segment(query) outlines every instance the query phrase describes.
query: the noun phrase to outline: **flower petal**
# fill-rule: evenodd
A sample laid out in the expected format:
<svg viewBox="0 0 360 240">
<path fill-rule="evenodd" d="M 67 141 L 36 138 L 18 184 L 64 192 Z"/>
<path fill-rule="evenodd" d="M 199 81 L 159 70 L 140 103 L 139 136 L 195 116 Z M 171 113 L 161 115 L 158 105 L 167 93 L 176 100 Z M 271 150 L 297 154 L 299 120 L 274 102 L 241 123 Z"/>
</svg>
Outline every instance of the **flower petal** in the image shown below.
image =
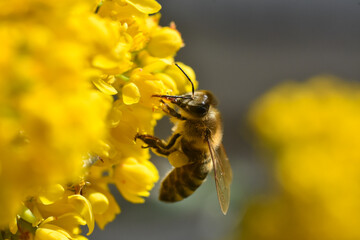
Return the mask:
<svg viewBox="0 0 360 240">
<path fill-rule="evenodd" d="M 110 84 L 106 82 L 101 79 L 97 79 L 93 81 L 93 84 L 102 92 L 108 95 L 114 95 L 118 93 L 116 89 Z"/>
<path fill-rule="evenodd" d="M 80 215 L 80 216 L 84 218 L 84 219 L 87 223 L 88 229 L 89 227 L 89 232 L 86 234 L 89 235 L 93 232 L 94 228 L 94 219 L 91 205 L 89 201 L 84 197 L 81 195 L 73 195 L 68 197 L 69 202 L 72 204 Z"/>
<path fill-rule="evenodd" d="M 9 225 L 9 229 L 12 234 L 16 234 L 18 230 L 17 219 L 17 217 L 15 217 L 11 220 L 13 221 L 10 221 Z"/>
<path fill-rule="evenodd" d="M 119 63 L 103 55 L 98 55 L 94 57 L 92 61 L 93 66 L 98 68 L 105 69 L 112 69 L 118 67 L 118 65 Z"/>
<path fill-rule="evenodd" d="M 127 105 L 131 105 L 139 102 L 140 98 L 140 92 L 137 86 L 133 83 L 128 83 L 130 84 L 126 84 L 122 89 L 123 102 Z"/>
<path fill-rule="evenodd" d="M 127 3 L 133 6 L 138 10 L 141 12 L 148 14 L 152 14 L 157 12 L 161 9 L 161 5 L 154 0 L 126 0 Z"/>
<path fill-rule="evenodd" d="M 101 214 L 105 212 L 108 209 L 109 205 L 109 201 L 105 195 L 99 192 L 94 192 L 89 194 L 88 198 L 92 206 L 94 214 Z"/>
<path fill-rule="evenodd" d="M 62 185 L 58 184 L 57 184 L 44 189 L 39 195 L 39 200 L 42 204 L 47 205 L 52 204 L 56 201 L 62 198 L 65 191 L 65 190 Z"/>
<path fill-rule="evenodd" d="M 46 224 L 42 227 L 38 228 L 35 233 L 35 240 L 67 240 L 72 239 L 69 233 L 68 233 L 63 229 L 57 226 L 50 224 Z"/>
</svg>

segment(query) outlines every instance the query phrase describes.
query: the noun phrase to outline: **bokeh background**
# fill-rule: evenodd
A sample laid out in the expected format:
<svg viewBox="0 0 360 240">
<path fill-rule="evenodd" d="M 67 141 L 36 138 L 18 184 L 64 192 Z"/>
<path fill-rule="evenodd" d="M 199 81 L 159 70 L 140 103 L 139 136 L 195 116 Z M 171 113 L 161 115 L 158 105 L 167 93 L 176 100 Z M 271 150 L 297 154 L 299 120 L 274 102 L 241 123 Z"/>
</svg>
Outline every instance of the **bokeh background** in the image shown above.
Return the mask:
<svg viewBox="0 0 360 240">
<path fill-rule="evenodd" d="M 253 132 L 248 123 L 248 115 L 254 101 L 278 84 L 291 79 L 302 81 L 320 74 L 330 74 L 349 81 L 360 81 L 360 2 L 356 0 L 197 0 L 174 0 L 170 1 L 158 0 L 162 7 L 162 25 L 167 25 L 174 21 L 185 42 L 185 47 L 179 51 L 176 60 L 192 66 L 195 71 L 200 84 L 199 88 L 211 90 L 218 98 L 225 128 L 223 141 L 232 165 L 234 174 L 231 201 L 228 215 L 222 216 L 216 196 L 215 186 L 212 176 L 189 198 L 176 204 L 165 204 L 157 200 L 159 182 L 145 204 L 137 205 L 128 203 L 117 194 L 122 213 L 102 231 L 97 230 L 90 239 L 124 239 L 128 240 L 151 239 L 195 239 L 199 240 L 226 239 L 281 239 L 277 238 L 253 236 L 242 238 L 242 230 L 250 225 L 245 223 L 250 206 L 254 207 L 254 198 L 258 202 L 261 196 L 271 195 L 278 186 L 277 178 L 270 163 L 263 158 L 271 158 L 271 154 L 267 155 L 259 147 Z M 171 125 L 165 117 L 156 128 L 156 134 L 166 139 L 171 133 Z M 153 160 L 163 177 L 171 168 L 166 159 L 154 156 Z M 308 234 L 301 239 L 331 239 L 319 236 L 313 238 Z M 272 206 L 264 196 L 262 204 Z M 266 227 L 259 223 L 259 232 L 263 232 Z M 294 239 L 285 234 L 284 239 Z M 341 239 L 357 239 L 348 236 Z M 303 212 L 313 210 L 304 208 Z M 322 170 L 326 171 L 326 163 Z"/>
</svg>

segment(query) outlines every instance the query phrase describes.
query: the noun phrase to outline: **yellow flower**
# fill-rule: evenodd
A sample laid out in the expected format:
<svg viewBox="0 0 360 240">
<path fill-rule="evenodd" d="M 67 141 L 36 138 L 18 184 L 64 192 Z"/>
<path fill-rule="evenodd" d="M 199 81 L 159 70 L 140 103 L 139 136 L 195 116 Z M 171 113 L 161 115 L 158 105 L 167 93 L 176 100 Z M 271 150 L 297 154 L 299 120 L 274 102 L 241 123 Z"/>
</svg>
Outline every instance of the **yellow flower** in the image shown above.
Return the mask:
<svg viewBox="0 0 360 240">
<path fill-rule="evenodd" d="M 88 239 L 84 237 L 79 235 L 81 231 L 77 226 L 80 225 L 84 225 L 87 223 L 83 219 L 75 214 L 70 213 L 68 214 L 57 217 L 49 217 L 42 222 L 35 231 L 34 237 L 39 240 L 46 239 L 62 239 L 66 240 L 71 239 Z"/>
<path fill-rule="evenodd" d="M 94 46 L 84 40 L 74 41 L 73 34 L 77 29 L 73 22 L 86 22 L 88 18 L 83 18 L 84 12 L 79 8 L 91 9 L 92 3 L 64 1 L 59 3 L 43 1 L 44 7 L 38 8 L 28 0 L 15 7 L 10 3 L 6 6 L 10 11 L 4 13 L 9 19 L 0 26 L 0 36 L 3 40 L 1 49 L 6 49 L 0 58 L 0 85 L 1 89 L 0 106 L 0 129 L 2 133 L 0 139 L 0 149 L 3 157 L 0 163 L 2 169 L 6 169 L 0 176 L 0 226 L 4 226 L 16 213 L 20 206 L 22 201 L 26 196 L 35 194 L 37 188 L 53 184 L 71 181 L 81 173 L 82 155 L 96 148 L 95 142 L 104 138 L 107 134 L 105 119 L 111 103 L 108 98 L 93 90 L 90 83 L 95 74 L 89 72 L 88 60 L 93 52 Z M 67 21 L 70 15 L 73 21 Z M 53 21 L 42 21 L 48 18 Z"/>
<path fill-rule="evenodd" d="M 140 11 L 141 12 L 148 14 L 156 13 L 156 12 L 160 11 L 161 7 L 161 5 L 154 0 L 125 0 L 126 3 L 130 4 Z M 118 1 L 122 2 L 120 0 Z"/>
<path fill-rule="evenodd" d="M 139 102 L 140 96 L 140 92 L 137 86 L 133 83 L 128 83 L 130 84 L 126 84 L 122 89 L 122 97 L 124 104 L 129 105 L 134 104 L 138 102 Z"/>
<path fill-rule="evenodd" d="M 144 106 L 149 108 L 149 110 L 154 106 L 159 104 L 159 100 L 155 98 L 152 97 L 152 95 L 157 94 L 165 94 L 167 90 L 169 90 L 162 81 L 156 78 L 155 75 L 146 72 L 141 69 L 135 69 L 132 73 L 130 79 L 136 86 L 138 86 L 139 93 L 141 97 L 139 103 Z"/>
<path fill-rule="evenodd" d="M 71 190 L 64 191 L 62 196 L 57 198 L 55 202 L 49 204 L 49 202 L 43 203 L 41 199 L 45 191 L 41 191 L 41 195 L 34 197 L 29 201 L 27 201 L 24 213 L 19 215 L 21 219 L 25 220 L 33 225 L 34 227 L 44 222 L 44 218 L 47 221 L 55 221 L 51 224 L 61 226 L 61 227 L 69 230 L 73 229 L 78 228 L 78 225 L 61 225 L 56 222 L 60 219 L 67 218 L 69 217 L 78 219 L 83 225 L 87 224 L 89 228 L 89 232 L 92 232 L 94 226 L 94 222 L 91 204 L 85 197 L 79 194 L 76 194 Z M 50 190 L 54 192 L 58 192 L 60 191 L 54 190 Z M 28 215 L 29 217 L 24 217 L 24 214 Z M 73 234 L 73 231 L 68 231 L 72 234 Z"/>
<path fill-rule="evenodd" d="M 171 77 L 176 84 L 177 88 L 180 93 L 188 93 L 192 91 L 192 87 L 191 84 L 183 73 L 174 65 L 170 65 L 165 69 L 164 73 Z M 184 71 L 189 77 L 192 81 L 196 89 L 198 87 L 198 83 L 196 80 L 196 76 L 194 70 L 190 67 L 180 62 L 178 62 L 178 64 Z"/>
<path fill-rule="evenodd" d="M 150 162 L 140 162 L 134 158 L 128 158 L 123 161 L 123 163 L 119 164 L 115 170 L 114 175 L 115 184 L 125 199 L 134 203 L 143 203 L 144 201 L 143 197 L 149 196 L 149 192 L 152 188 L 159 177 L 156 169 L 154 165 Z"/>
<path fill-rule="evenodd" d="M 148 16 L 148 14 L 142 12 L 135 8 L 133 5 L 129 4 L 125 4 L 120 1 L 104 1 L 100 8 L 98 12 L 98 15 L 104 18 L 109 17 L 112 19 L 122 22 L 125 22 L 129 24 L 133 24 L 133 23 L 137 25 L 136 22 L 134 23 L 133 21 L 145 21 L 145 20 Z M 137 28 L 138 26 L 134 27 Z"/>
<path fill-rule="evenodd" d="M 102 92 L 108 95 L 114 95 L 118 93 L 118 92 L 111 84 L 115 82 L 115 77 L 112 75 L 104 75 L 94 80 L 93 81 L 94 85 Z"/>
<path fill-rule="evenodd" d="M 39 194 L 39 200 L 42 204 L 47 205 L 52 204 L 59 200 L 63 197 L 65 190 L 63 186 L 59 184 L 57 184 L 47 187 L 47 188 L 42 190 Z"/>
<path fill-rule="evenodd" d="M 179 32 L 175 29 L 168 27 L 163 27 L 154 31 L 150 37 L 151 37 L 149 42 L 147 48 L 150 54 L 155 57 L 164 58 L 169 57 L 173 57 L 180 48 L 184 45 L 182 41 L 182 39 Z"/>
<path fill-rule="evenodd" d="M 0 149 L 2 155 L 0 162 L 0 228 L 16 238 L 23 238 L 18 234 L 24 234 L 32 239 L 82 239 L 80 225 L 88 225 L 88 236 L 93 231 L 95 222 L 103 229 L 121 211 L 107 185 L 115 183 L 126 199 L 135 203 L 143 202 L 158 179 L 157 171 L 150 161 L 149 149 L 141 149 L 141 143 L 134 143 L 134 136 L 139 132 L 152 134 L 157 121 L 164 115 L 159 108 L 159 100 L 151 96 L 155 94 L 179 94 L 190 90 L 188 81 L 178 69 L 173 70 L 174 56 L 183 44 L 180 33 L 173 27 L 159 27 L 160 14 L 150 15 L 159 12 L 161 6 L 154 0 L 105 0 L 101 1 L 75 0 L 52 1 L 40 0 L 18 0 L 4 4 L 0 2 L 0 17 L 4 20 L 0 27 L 0 35 L 2 50 L 0 57 Z M 194 72 L 189 66 L 181 65 L 192 79 L 196 83 Z"/>
<path fill-rule="evenodd" d="M 91 176 L 89 177 L 89 181 L 93 183 L 84 189 L 84 195 L 91 203 L 95 220 L 100 229 L 104 229 L 105 225 L 110 222 L 114 220 L 116 215 L 120 213 L 120 209 L 115 199 L 110 192 L 107 185 L 107 182 L 101 182 L 101 175 L 96 175 L 101 172 L 99 167 L 94 167 L 91 172 Z M 96 173 L 96 171 L 100 171 L 100 172 Z"/>
<path fill-rule="evenodd" d="M 34 240 L 68 240 L 73 238 L 64 230 L 60 228 L 50 224 L 48 224 L 41 227 L 36 231 L 36 232 Z"/>
<path fill-rule="evenodd" d="M 103 194 L 99 192 L 93 192 L 89 194 L 88 198 L 93 209 L 94 213 L 99 214 L 103 214 L 108 209 L 109 205 L 109 201 L 107 197 Z"/>
<path fill-rule="evenodd" d="M 113 182 L 111 177 L 104 178 L 103 175 L 106 168 L 99 166 L 95 166 L 90 169 L 88 178 L 87 180 L 90 184 L 83 189 L 83 194 L 90 202 L 92 206 L 95 220 L 98 226 L 102 229 L 104 229 L 105 225 L 110 222 L 114 220 L 116 215 L 120 213 L 120 208 L 116 202 L 115 198 L 110 192 L 108 185 L 108 183 Z M 108 175 L 112 175 L 112 168 L 105 174 Z"/>
<path fill-rule="evenodd" d="M 253 203 L 247 213 L 243 221 L 242 238 L 248 239 L 360 239 L 358 224 L 360 217 L 353 213 L 360 210 L 360 205 L 358 199 L 360 195 L 360 188 L 357 183 L 360 173 L 360 142 L 358 138 L 360 131 L 360 84 L 348 82 L 329 76 L 317 76 L 305 82 L 290 82 L 282 84 L 266 94 L 257 101 L 250 112 L 250 120 L 263 146 L 272 153 L 271 157 L 274 161 L 274 173 L 281 187 L 277 193 Z"/>
<path fill-rule="evenodd" d="M 111 129 L 111 142 L 114 149 L 117 153 L 112 160 L 117 164 L 121 159 L 129 157 L 134 157 L 138 159 L 149 159 L 150 157 L 149 151 L 146 149 L 141 149 L 141 142 L 134 143 L 134 136 L 140 131 L 145 132 L 151 134 L 155 125 L 156 115 L 149 109 L 138 104 L 129 106 L 122 104 L 116 108 L 121 112 L 121 117 L 118 122 L 117 126 Z M 141 115 L 141 118 L 137 117 Z"/>
</svg>

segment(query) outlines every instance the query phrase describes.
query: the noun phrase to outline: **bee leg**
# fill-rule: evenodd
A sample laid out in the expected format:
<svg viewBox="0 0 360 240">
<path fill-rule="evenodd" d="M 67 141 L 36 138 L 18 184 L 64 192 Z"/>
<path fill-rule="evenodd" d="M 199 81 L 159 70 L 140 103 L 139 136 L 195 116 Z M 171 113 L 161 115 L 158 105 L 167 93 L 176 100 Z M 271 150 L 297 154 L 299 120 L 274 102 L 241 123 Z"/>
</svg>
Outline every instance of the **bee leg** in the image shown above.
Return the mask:
<svg viewBox="0 0 360 240">
<path fill-rule="evenodd" d="M 167 144 L 165 141 L 158 138 L 154 136 L 145 134 L 136 134 L 135 139 L 140 139 L 145 143 L 148 145 L 143 148 L 148 148 L 148 147 L 152 148 L 158 153 L 162 155 L 169 155 L 172 151 L 170 150 L 174 145 L 175 144 L 177 139 L 181 136 L 178 132 L 177 134 L 173 135 Z"/>
<path fill-rule="evenodd" d="M 184 117 L 175 110 L 172 108 L 166 103 L 162 100 L 160 100 L 161 104 L 162 102 L 164 106 L 162 109 L 165 113 L 169 115 L 179 119 L 182 120 L 186 120 L 186 118 Z"/>
<path fill-rule="evenodd" d="M 168 150 L 169 149 L 173 147 L 176 142 L 176 140 L 182 135 L 178 133 L 176 134 L 174 134 L 168 142 L 167 145 L 163 146 L 163 148 Z"/>
<path fill-rule="evenodd" d="M 157 145 L 161 144 L 161 139 L 158 138 L 154 136 L 146 134 L 141 134 L 137 133 L 134 140 L 136 141 L 137 139 L 141 139 L 143 142 L 147 144 L 146 148 L 149 147 L 153 148 L 156 147 L 157 147 Z"/>
</svg>

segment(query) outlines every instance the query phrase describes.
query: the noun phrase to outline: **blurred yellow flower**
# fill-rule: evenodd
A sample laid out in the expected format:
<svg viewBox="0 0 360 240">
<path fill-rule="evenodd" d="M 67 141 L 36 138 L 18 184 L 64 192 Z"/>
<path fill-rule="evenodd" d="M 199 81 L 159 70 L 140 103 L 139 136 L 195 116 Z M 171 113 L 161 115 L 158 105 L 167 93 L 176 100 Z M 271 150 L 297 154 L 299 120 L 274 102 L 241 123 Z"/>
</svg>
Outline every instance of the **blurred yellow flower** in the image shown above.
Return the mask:
<svg viewBox="0 0 360 240">
<path fill-rule="evenodd" d="M 50 186 L 47 188 L 42 190 L 39 194 L 39 200 L 42 204 L 47 205 L 52 204 L 61 199 L 62 198 L 65 191 L 65 190 L 63 186 L 59 184 L 57 184 L 55 185 Z"/>
<path fill-rule="evenodd" d="M 10 2 L 0 2 L 0 50 L 0 147 L 0 225 L 1 235 L 23 238 L 22 234 L 32 239 L 82 239 L 80 225 L 88 225 L 88 236 L 93 231 L 95 222 L 103 229 L 121 210 L 107 186 L 114 183 L 126 199 L 134 203 L 142 203 L 158 179 L 157 169 L 149 160 L 149 150 L 134 142 L 134 136 L 139 132 L 152 133 L 156 124 L 163 114 L 159 109 L 159 100 L 150 97 L 154 94 L 176 94 L 191 90 L 185 77 L 173 71 L 174 56 L 183 44 L 180 34 L 171 23 L 170 27 L 159 27 L 160 14 L 156 14 L 162 6 L 154 0 L 48 0 L 18 0 Z M 188 65 L 181 65 L 197 85 L 193 70 Z"/>
<path fill-rule="evenodd" d="M 39 8 L 30 1 L 8 2 L 0 12 L 3 17 L 0 32 L 2 54 L 0 58 L 0 132 L 0 150 L 2 154 L 0 165 L 3 170 L 0 175 L 0 226 L 4 226 L 16 213 L 26 196 L 36 194 L 37 188 L 73 180 L 81 173 L 82 155 L 96 148 L 97 141 L 106 137 L 107 133 L 105 120 L 111 105 L 111 100 L 93 89 L 89 81 L 99 73 L 89 71 L 88 59 L 92 56 L 95 43 L 91 43 L 86 38 L 75 40 L 74 33 L 81 30 L 80 25 L 88 21 L 84 16 L 85 12 L 91 10 L 92 3 L 85 1 L 62 1 L 58 3 L 54 1 L 41 1 L 43 8 Z"/>
<path fill-rule="evenodd" d="M 277 194 L 255 201 L 248 210 L 243 221 L 241 233 L 243 239 L 320 239 L 324 240 L 337 239 L 360 239 L 360 231 L 358 225 L 360 218 L 357 213 L 360 209 L 359 198 L 360 192 L 358 181 L 360 174 L 360 117 L 360 84 L 353 82 L 348 82 L 329 76 L 317 76 L 305 82 L 288 82 L 276 87 L 257 101 L 250 112 L 250 119 L 255 131 L 264 147 L 271 153 L 274 160 L 274 172 L 282 188 Z"/>
</svg>

